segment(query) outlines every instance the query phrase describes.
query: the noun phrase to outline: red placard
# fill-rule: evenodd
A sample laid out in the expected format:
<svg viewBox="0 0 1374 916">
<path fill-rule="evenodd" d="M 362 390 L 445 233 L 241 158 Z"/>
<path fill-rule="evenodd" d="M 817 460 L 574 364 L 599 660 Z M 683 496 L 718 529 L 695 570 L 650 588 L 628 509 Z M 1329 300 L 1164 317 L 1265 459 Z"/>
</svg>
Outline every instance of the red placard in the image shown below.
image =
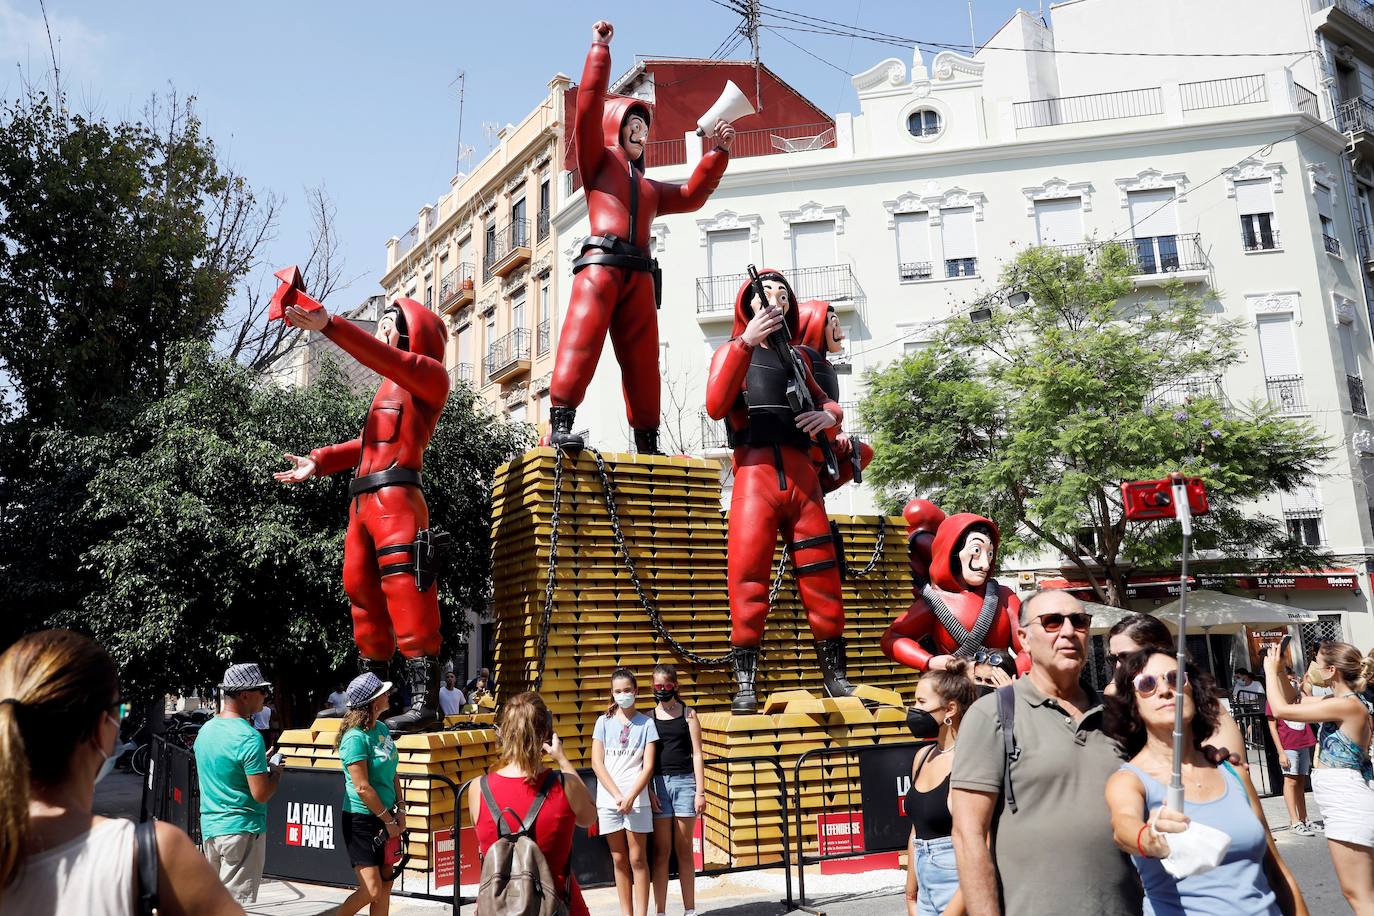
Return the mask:
<svg viewBox="0 0 1374 916">
<path fill-rule="evenodd" d="M 704 837 L 703 818 L 699 817 L 695 819 L 693 838 L 693 848 L 694 868 L 698 873 L 704 870 L 705 866 L 704 857 Z"/>
<path fill-rule="evenodd" d="M 452 827 L 432 832 L 430 847 L 433 867 L 432 878 L 435 889 L 453 886 L 455 872 L 455 846 Z"/>
<path fill-rule="evenodd" d="M 462 884 L 474 886 L 480 884 L 481 865 L 478 855 L 475 828 L 467 827 L 459 830 L 458 841 L 454 842 L 454 830 L 450 828 L 433 832 L 431 836 L 431 847 L 433 858 L 433 881 L 435 889 L 452 887 L 455 876 L 455 867 Z"/>
<path fill-rule="evenodd" d="M 844 811 L 817 814 L 818 851 L 820 855 L 838 855 L 863 852 L 865 848 L 862 811 Z"/>
</svg>

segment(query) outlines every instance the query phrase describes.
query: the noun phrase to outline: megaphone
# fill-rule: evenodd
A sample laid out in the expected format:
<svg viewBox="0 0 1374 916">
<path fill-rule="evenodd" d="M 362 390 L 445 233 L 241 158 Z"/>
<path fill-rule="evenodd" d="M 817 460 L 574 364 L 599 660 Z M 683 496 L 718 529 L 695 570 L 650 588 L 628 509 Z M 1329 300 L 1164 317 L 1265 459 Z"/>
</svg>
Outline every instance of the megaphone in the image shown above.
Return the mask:
<svg viewBox="0 0 1374 916">
<path fill-rule="evenodd" d="M 705 136 L 714 126 L 719 119 L 730 122 L 755 113 L 755 109 L 736 84 L 728 80 L 719 98 L 699 120 L 696 132 L 698 136 Z"/>
</svg>

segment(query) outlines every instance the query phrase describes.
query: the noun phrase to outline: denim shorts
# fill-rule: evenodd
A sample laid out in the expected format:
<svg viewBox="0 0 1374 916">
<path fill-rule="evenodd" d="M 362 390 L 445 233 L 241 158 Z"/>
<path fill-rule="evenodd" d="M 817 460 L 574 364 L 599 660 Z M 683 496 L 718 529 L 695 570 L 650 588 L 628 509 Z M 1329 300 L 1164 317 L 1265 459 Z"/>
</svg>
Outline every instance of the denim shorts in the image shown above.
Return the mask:
<svg viewBox="0 0 1374 916">
<path fill-rule="evenodd" d="M 1304 776 L 1310 774 L 1312 761 L 1312 747 L 1297 749 L 1284 749 L 1284 761 L 1282 769 L 1283 773 L 1288 776 Z"/>
<path fill-rule="evenodd" d="M 684 817 L 696 817 L 695 799 L 696 791 L 695 777 L 691 774 L 655 776 L 653 780 L 653 790 L 656 794 L 659 802 L 659 810 L 654 814 L 654 818 Z"/>
<path fill-rule="evenodd" d="M 941 837 L 929 841 L 913 838 L 912 845 L 918 889 L 917 896 L 917 911 L 920 916 L 939 916 L 949 905 L 959 887 L 958 875 L 952 837 Z"/>
</svg>

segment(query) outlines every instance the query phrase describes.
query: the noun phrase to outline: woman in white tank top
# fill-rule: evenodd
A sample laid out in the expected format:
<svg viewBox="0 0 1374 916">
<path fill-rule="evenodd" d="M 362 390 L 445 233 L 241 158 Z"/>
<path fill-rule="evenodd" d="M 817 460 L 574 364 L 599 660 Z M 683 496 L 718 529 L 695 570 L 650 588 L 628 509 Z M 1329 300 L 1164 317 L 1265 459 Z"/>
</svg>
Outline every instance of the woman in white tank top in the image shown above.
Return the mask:
<svg viewBox="0 0 1374 916">
<path fill-rule="evenodd" d="M 26 636 L 0 655 L 0 916 L 137 916 L 139 887 L 136 877 L 135 825 L 131 821 L 93 816 L 94 784 L 111 769 L 119 725 L 120 698 L 117 670 L 105 650 L 85 636 L 66 630 L 51 630 Z M 165 916 L 187 915 L 232 916 L 243 913 L 185 833 L 167 823 L 156 824 L 159 912 Z"/>
</svg>

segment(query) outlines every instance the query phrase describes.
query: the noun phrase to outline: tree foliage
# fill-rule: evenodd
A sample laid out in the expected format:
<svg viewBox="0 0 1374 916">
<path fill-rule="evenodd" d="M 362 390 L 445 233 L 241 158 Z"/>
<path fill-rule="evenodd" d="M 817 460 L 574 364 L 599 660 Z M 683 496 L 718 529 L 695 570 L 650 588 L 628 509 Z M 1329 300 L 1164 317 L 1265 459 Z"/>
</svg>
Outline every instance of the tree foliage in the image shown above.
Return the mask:
<svg viewBox="0 0 1374 916">
<path fill-rule="evenodd" d="M 371 398 L 349 391 L 339 373 L 330 370 L 310 388 L 285 391 L 266 385 L 233 361 L 211 358 L 206 346 L 192 346 L 180 353 L 181 384 L 162 398 L 148 403 L 127 426 L 95 436 L 66 435 L 50 445 L 55 460 L 90 472 L 90 495 L 82 510 L 105 534 L 86 548 L 81 560 L 96 584 L 67 618 L 88 628 L 115 654 L 137 690 L 210 683 L 231 660 L 256 658 L 276 671 L 323 673 L 354 654 L 348 603 L 340 582 L 347 507 L 347 473 L 290 487 L 272 481 L 271 472 L 283 466 L 281 455 L 356 437 Z M 485 607 L 488 601 L 490 496 L 495 467 L 531 443 L 528 427 L 508 424 L 479 409 L 471 389 L 462 385 L 452 394 L 426 455 L 425 471 L 432 524 L 452 533 L 455 542 L 439 584 L 444 638 L 451 648 L 465 628 L 463 609 Z"/>
<path fill-rule="evenodd" d="M 948 510 L 981 512 L 999 522 L 1007 555 L 1036 555 L 1050 548 L 1071 558 L 1103 603 L 1124 606 L 1126 575 L 1132 568 L 1169 569 L 1182 547 L 1177 523 L 1126 524 L 1120 498 L 1121 481 L 1163 477 L 1173 470 L 1205 478 L 1213 511 L 1195 522 L 1194 545 L 1219 568 L 1312 568 L 1326 562 L 1323 553 L 1294 542 L 1281 522 L 1256 512 L 1253 501 L 1309 483 L 1328 457 L 1328 448 L 1312 426 L 1279 416 L 1267 403 L 1232 404 L 1221 388 L 1220 379 L 1241 358 L 1238 323 L 1219 316 L 1217 306 L 1174 281 L 1150 296 L 1134 291 L 1129 251 L 1111 244 L 1077 257 L 1052 248 L 1031 248 L 1006 267 L 1001 287 L 1028 292 L 1030 301 L 1016 307 L 1000 304 L 984 322 L 961 317 L 946 324 L 928 347 L 871 375 L 861 414 L 875 436 L 876 457 L 868 474 L 894 504 L 904 495 L 925 494 Z"/>
</svg>

